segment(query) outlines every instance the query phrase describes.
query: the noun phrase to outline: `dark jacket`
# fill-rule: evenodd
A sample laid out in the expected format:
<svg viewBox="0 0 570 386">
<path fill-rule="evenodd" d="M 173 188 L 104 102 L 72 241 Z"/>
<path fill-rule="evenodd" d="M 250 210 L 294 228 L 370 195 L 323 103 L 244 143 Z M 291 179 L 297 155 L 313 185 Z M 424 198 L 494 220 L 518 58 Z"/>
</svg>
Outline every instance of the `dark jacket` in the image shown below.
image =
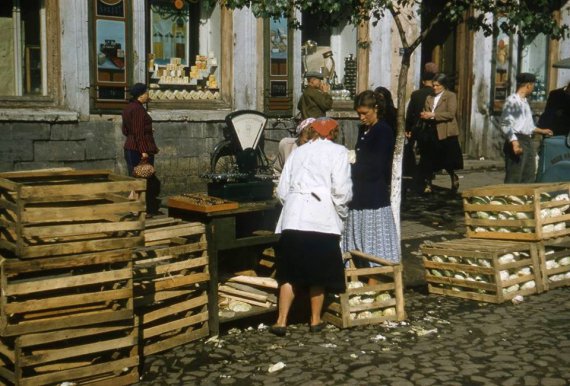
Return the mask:
<svg viewBox="0 0 570 386">
<path fill-rule="evenodd" d="M 310 117 L 317 118 L 326 116 L 326 112 L 332 108 L 333 101 L 330 94 L 322 92 L 321 90 L 307 85 L 298 103 L 298 109 L 299 109 L 303 120 Z"/>
<path fill-rule="evenodd" d="M 568 135 L 570 128 L 570 92 L 565 91 L 566 87 L 550 91 L 544 111 L 540 118 L 538 123 L 538 127 L 551 129 L 555 135 Z"/>
<path fill-rule="evenodd" d="M 406 130 L 411 132 L 418 123 L 420 119 L 420 113 L 423 111 L 427 97 L 433 93 L 433 88 L 428 86 L 424 86 L 419 89 L 412 92 L 410 98 L 406 113 L 405 123 Z"/>
<path fill-rule="evenodd" d="M 152 119 L 142 104 L 136 100 L 132 100 L 125 108 L 122 113 L 122 131 L 126 138 L 124 149 L 132 150 L 140 152 L 140 153 L 157 154 L 159 150 L 154 140 L 152 126 Z"/>
<path fill-rule="evenodd" d="M 389 186 L 391 179 L 391 169 L 395 140 L 392 129 L 383 119 L 371 127 L 369 131 L 365 134 L 366 127 L 360 127 L 358 138 L 355 148 L 356 154 L 356 162 L 352 165 L 353 199 L 349 206 L 350 209 L 376 209 L 390 205 L 390 193 Z"/>
</svg>

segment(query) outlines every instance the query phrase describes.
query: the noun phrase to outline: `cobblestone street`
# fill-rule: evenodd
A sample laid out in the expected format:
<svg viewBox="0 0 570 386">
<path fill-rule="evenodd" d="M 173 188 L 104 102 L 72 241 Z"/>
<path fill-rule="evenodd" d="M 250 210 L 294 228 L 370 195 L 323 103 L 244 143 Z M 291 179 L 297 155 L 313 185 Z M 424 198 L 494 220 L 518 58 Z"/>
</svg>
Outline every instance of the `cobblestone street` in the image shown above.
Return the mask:
<svg viewBox="0 0 570 386">
<path fill-rule="evenodd" d="M 411 191 L 404 200 L 402 214 L 402 237 L 407 320 L 402 322 L 340 330 L 330 325 L 321 333 L 311 334 L 304 317 L 300 314 L 290 326 L 286 338 L 279 338 L 269 333 L 266 326 L 274 320 L 273 314 L 222 326 L 222 335 L 198 341 L 146 359 L 140 385 L 369 385 L 568 385 L 570 378 L 570 287 L 526 297 L 520 305 L 509 302 L 499 305 L 432 295 L 427 296 L 419 248 L 420 244 L 428 240 L 435 241 L 465 237 L 461 196 L 449 194 L 449 176 L 439 174 L 435 181 L 436 190 L 429 196 L 419 196 Z M 460 176 L 461 190 L 502 182 L 503 170 L 490 169 L 486 170 L 466 170 Z"/>
</svg>

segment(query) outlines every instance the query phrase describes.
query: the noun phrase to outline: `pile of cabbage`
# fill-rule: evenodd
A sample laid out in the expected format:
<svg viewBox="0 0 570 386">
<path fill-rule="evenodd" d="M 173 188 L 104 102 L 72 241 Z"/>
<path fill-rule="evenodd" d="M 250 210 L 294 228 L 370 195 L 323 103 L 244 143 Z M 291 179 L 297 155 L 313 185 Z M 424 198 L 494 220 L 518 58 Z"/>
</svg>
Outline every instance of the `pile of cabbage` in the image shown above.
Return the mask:
<svg viewBox="0 0 570 386">
<path fill-rule="evenodd" d="M 521 277 L 529 277 L 528 281 L 518 283 L 502 289 L 504 294 L 512 293 L 521 290 L 525 290 L 535 288 L 536 284 L 533 278 L 533 270 L 531 265 L 528 266 L 505 270 L 501 270 L 499 274 L 502 282 L 517 279 Z M 470 273 L 464 271 L 458 270 L 434 269 L 432 268 L 428 270 L 431 275 L 441 277 L 452 277 L 456 279 L 474 282 L 495 283 L 494 276 L 490 275 Z M 491 262 L 489 259 L 468 257 L 452 256 L 442 256 L 435 255 L 431 256 L 426 256 L 427 259 L 439 263 L 446 263 L 461 264 L 491 268 Z M 519 251 L 502 255 L 498 259 L 499 266 L 530 258 L 529 252 L 524 251 Z M 466 288 L 465 289 L 452 285 L 451 289 L 455 291 L 460 291 L 471 290 Z M 488 293 L 489 291 L 482 289 L 471 289 L 482 294 Z"/>
<path fill-rule="evenodd" d="M 354 306 L 368 304 L 384 302 L 393 298 L 389 292 L 385 291 L 378 292 L 368 291 L 359 294 L 350 296 L 348 302 L 350 306 Z M 366 310 L 358 312 L 350 312 L 350 319 L 352 320 L 367 319 L 394 316 L 396 315 L 396 307 L 389 307 L 382 309 Z M 360 281 L 353 281 L 348 283 L 347 288 L 352 289 L 362 288 L 366 285 Z"/>
<path fill-rule="evenodd" d="M 545 258 L 547 259 L 545 262 L 545 267 L 547 271 L 553 270 L 557 269 L 561 267 L 568 266 L 568 271 L 564 273 L 560 273 L 548 276 L 548 282 L 556 282 L 561 281 L 566 279 L 570 279 L 570 256 L 566 256 L 557 258 L 553 258 L 548 261 L 548 255 L 553 255 L 556 251 L 553 249 L 545 249 Z"/>
<path fill-rule="evenodd" d="M 474 196 L 469 198 L 469 203 L 476 205 L 528 205 L 524 210 L 513 210 L 512 207 L 507 210 L 500 209 L 488 211 L 475 211 L 471 212 L 470 216 L 475 219 L 502 220 L 527 220 L 534 219 L 534 210 L 527 207 L 534 204 L 534 196 L 530 195 L 517 196 L 512 195 L 510 196 Z M 543 192 L 540 197 L 541 202 L 561 201 L 560 205 L 547 208 L 540 209 L 540 219 L 545 220 L 563 216 L 570 207 L 566 202 L 570 200 L 568 193 L 549 193 Z M 515 232 L 531 233 L 535 231 L 532 226 L 476 226 L 472 227 L 472 231 L 477 232 L 502 232 L 506 233 Z M 566 221 L 562 221 L 542 225 L 542 232 L 547 233 L 561 231 L 566 229 Z"/>
</svg>

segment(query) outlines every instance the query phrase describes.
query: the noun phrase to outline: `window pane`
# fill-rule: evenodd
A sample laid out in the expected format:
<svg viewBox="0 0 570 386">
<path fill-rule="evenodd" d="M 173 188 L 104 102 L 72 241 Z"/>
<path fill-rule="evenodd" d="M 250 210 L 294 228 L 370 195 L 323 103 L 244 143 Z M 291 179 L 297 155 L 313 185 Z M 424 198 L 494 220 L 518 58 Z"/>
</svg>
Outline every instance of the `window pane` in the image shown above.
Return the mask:
<svg viewBox="0 0 570 386">
<path fill-rule="evenodd" d="M 531 96 L 531 100 L 538 101 L 545 101 L 547 94 L 546 83 L 547 85 L 547 68 L 548 40 L 545 34 L 540 34 L 533 40 L 529 44 L 524 46 L 521 53 L 520 72 L 527 72 L 535 74 L 537 78 L 534 91 Z"/>
<path fill-rule="evenodd" d="M 174 1 L 168 0 L 150 0 L 148 37 L 150 44 L 150 53 L 147 64 L 150 78 L 151 88 L 150 97 L 154 100 L 195 100 L 220 99 L 218 73 L 219 75 L 218 62 L 220 31 L 220 16 L 216 9 L 207 9 L 207 5 L 200 2 Z"/>
<path fill-rule="evenodd" d="M 21 6 L 21 1 L 0 1 L 0 85 L 1 83 L 0 96 L 42 95 L 43 74 L 42 47 L 42 0 L 30 0 L 25 2 L 25 6 Z"/>
</svg>

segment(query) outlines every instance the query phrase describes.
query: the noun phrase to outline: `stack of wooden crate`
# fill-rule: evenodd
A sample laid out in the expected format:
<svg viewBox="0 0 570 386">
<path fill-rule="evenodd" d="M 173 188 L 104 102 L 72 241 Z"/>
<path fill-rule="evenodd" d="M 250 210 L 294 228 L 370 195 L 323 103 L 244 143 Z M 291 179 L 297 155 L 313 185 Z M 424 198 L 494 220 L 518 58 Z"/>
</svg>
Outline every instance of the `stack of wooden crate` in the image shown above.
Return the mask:
<svg viewBox="0 0 570 386">
<path fill-rule="evenodd" d="M 145 246 L 135 250 L 134 276 L 135 312 L 140 326 L 142 351 L 146 355 L 155 354 L 209 335 L 208 314 L 208 300 L 207 291 L 210 278 L 209 274 L 205 226 L 201 223 L 190 223 L 171 218 L 159 218 L 146 221 Z"/>
<path fill-rule="evenodd" d="M 429 292 L 452 296 L 499 303 L 523 295 L 538 293 L 557 286 L 570 284 L 570 183 L 549 183 L 545 184 L 510 184 L 489 186 L 464 191 L 463 198 L 468 239 L 427 245 L 422 248 Z"/>
<path fill-rule="evenodd" d="M 138 331 L 134 323 L 133 300 L 132 257 L 133 248 L 142 244 L 144 228 L 144 199 L 145 181 L 115 175 L 107 171 L 69 171 L 20 172 L 0 174 L 0 313 L 0 379 L 3 383 L 18 385 L 39 385 L 72 382 L 78 384 L 131 384 L 138 381 Z M 130 192 L 141 192 L 138 200 L 129 199 Z"/>
</svg>

